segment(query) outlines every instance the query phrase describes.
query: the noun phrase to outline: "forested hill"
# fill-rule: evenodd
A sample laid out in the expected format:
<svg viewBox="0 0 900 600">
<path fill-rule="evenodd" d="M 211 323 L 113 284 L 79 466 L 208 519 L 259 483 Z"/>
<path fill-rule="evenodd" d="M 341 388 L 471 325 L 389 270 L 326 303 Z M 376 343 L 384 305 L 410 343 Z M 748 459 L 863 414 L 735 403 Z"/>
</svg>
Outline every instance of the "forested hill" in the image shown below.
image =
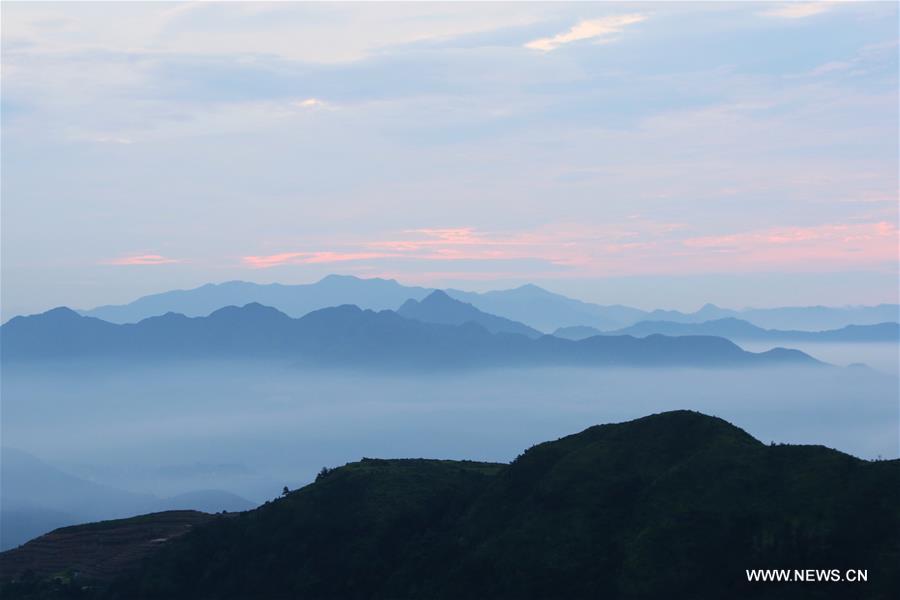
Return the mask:
<svg viewBox="0 0 900 600">
<path fill-rule="evenodd" d="M 509 465 L 451 461 L 366 459 L 323 473 L 315 483 L 237 517 L 216 519 L 165 545 L 140 568 L 90 592 L 95 597 L 122 599 L 443 598 L 879 598 L 898 598 L 900 578 L 900 461 L 867 462 L 820 446 L 765 445 L 723 420 L 688 411 L 675 411 L 620 424 L 596 426 L 574 435 L 533 447 Z M 745 569 L 760 568 L 866 568 L 869 580 L 866 584 L 828 583 L 747 583 Z M 23 584 L 6 586 L 4 598 L 25 597 Z"/>
</svg>

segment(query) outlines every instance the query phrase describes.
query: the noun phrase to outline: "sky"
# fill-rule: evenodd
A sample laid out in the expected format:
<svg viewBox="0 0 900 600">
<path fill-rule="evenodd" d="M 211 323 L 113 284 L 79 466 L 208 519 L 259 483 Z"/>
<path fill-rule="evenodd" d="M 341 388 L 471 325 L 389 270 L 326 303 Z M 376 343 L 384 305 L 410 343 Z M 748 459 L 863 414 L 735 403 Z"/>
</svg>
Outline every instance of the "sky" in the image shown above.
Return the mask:
<svg viewBox="0 0 900 600">
<path fill-rule="evenodd" d="M 898 6 L 895 2 L 704 3 L 58 3 L 2 3 L 2 318 L 64 305 L 80 308 L 125 302 L 148 293 L 230 280 L 303 284 L 331 273 L 394 278 L 402 283 L 479 290 L 506 288 L 530 282 L 585 300 L 687 310 L 711 301 L 728 307 L 898 302 Z"/>
</svg>

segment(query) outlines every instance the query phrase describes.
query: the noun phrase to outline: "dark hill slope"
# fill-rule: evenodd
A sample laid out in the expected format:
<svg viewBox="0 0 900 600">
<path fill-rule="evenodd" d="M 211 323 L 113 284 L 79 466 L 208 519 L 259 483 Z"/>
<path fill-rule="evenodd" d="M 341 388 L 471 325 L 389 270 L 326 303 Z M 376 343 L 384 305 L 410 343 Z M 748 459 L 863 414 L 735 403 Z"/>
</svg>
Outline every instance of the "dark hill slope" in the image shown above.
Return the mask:
<svg viewBox="0 0 900 600">
<path fill-rule="evenodd" d="M 181 510 L 154 513 L 131 518 L 65 527 L 39 537 L 22 546 L 0 554 L 0 580 L 19 578 L 30 571 L 37 579 L 67 572 L 76 572 L 85 580 L 103 582 L 122 572 L 135 567 L 144 558 L 172 540 L 182 536 L 196 526 L 207 522 L 216 517 L 202 512 Z"/>
<path fill-rule="evenodd" d="M 625 424 L 594 427 L 576 435 L 530 449 L 501 474 L 473 504 L 456 533 L 468 542 L 466 551 L 458 551 L 451 568 L 436 584 L 436 589 L 482 589 L 486 597 L 518 598 L 533 597 L 707 598 L 752 597 L 759 591 L 762 597 L 783 597 L 784 589 L 757 590 L 745 584 L 744 569 L 767 567 L 805 568 L 809 564 L 846 568 L 869 563 L 881 589 L 897 589 L 898 581 L 891 565 L 900 555 L 900 462 L 868 463 L 821 446 L 765 446 L 741 430 L 721 420 L 685 411 L 651 416 Z M 848 590 L 814 590 L 823 597 L 844 597 Z"/>
<path fill-rule="evenodd" d="M 722 420 L 687 411 L 675 411 L 620 424 L 592 427 L 576 435 L 532 447 L 509 466 L 432 460 L 366 460 L 327 472 L 311 485 L 236 518 L 214 520 L 164 547 L 138 570 L 116 581 L 104 597 L 122 599 L 429 598 L 566 598 L 895 598 L 900 590 L 896 565 L 900 559 L 900 461 L 868 462 L 819 446 L 767 446 Z M 868 584 L 747 584 L 745 568 L 868 568 Z"/>
</svg>

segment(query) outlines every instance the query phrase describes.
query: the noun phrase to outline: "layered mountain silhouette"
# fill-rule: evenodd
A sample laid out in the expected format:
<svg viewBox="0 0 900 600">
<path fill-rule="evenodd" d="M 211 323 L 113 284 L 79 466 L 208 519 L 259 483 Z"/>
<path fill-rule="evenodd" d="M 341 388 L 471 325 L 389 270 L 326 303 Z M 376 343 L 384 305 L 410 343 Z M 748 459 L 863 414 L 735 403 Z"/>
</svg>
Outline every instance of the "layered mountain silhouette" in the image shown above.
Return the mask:
<svg viewBox="0 0 900 600">
<path fill-rule="evenodd" d="M 64 597 L 76 584 L 88 598 L 129 599 L 431 598 L 536 599 L 556 598 L 703 599 L 738 598 L 894 598 L 900 591 L 898 532 L 900 528 L 900 460 L 869 462 L 820 446 L 765 445 L 724 420 L 688 411 L 673 411 L 618 424 L 597 426 L 567 437 L 530 448 L 509 465 L 464 461 L 367 459 L 321 473 L 315 483 L 242 515 L 197 522 L 184 535 L 162 536 L 158 551 L 147 550 L 146 537 L 135 535 L 136 525 L 172 523 L 173 516 L 157 515 L 57 532 L 0 556 L 3 598 Z M 102 548 L 106 539 L 132 538 L 146 560 L 133 568 L 108 568 L 115 556 L 98 556 L 90 567 L 102 576 L 70 585 L 47 577 L 84 562 L 74 534 L 93 548 Z M 867 583 L 750 583 L 745 571 L 759 569 L 867 569 Z"/>
<path fill-rule="evenodd" d="M 558 328 L 552 334 L 553 336 L 576 341 L 600 335 L 604 335 L 605 332 L 597 328 L 583 325 L 577 325 Z"/>
<path fill-rule="evenodd" d="M 738 311 L 719 307 L 711 303 L 707 303 L 693 313 L 685 313 L 675 310 L 656 309 L 646 314 L 646 320 L 668 320 L 678 322 L 699 322 L 736 316 L 740 312 Z"/>
<path fill-rule="evenodd" d="M 562 328 L 555 331 L 553 335 L 567 339 L 580 340 L 596 335 L 632 335 L 638 337 L 644 337 L 657 334 L 675 336 L 692 335 L 708 335 L 724 337 L 733 340 L 771 341 L 776 342 L 896 342 L 900 341 L 900 323 L 882 323 L 871 325 L 851 325 L 839 329 L 815 332 L 792 330 L 773 330 L 760 328 L 746 321 L 734 318 L 724 318 L 700 323 L 683 323 L 668 321 L 643 321 L 631 326 L 617 330 L 604 332 L 595 328 L 580 326 Z"/>
<path fill-rule="evenodd" d="M 166 498 L 129 492 L 74 476 L 18 449 L 5 447 L 0 452 L 0 549 L 12 548 L 42 534 L 62 526 L 132 515 L 155 510 L 192 509 L 213 512 L 224 510 L 237 511 L 250 509 L 254 504 L 234 494 L 220 490 L 200 490 Z"/>
<path fill-rule="evenodd" d="M 348 305 L 316 311 L 296 320 L 275 309 L 254 303 L 241 307 L 225 307 L 206 317 L 189 317 L 171 313 L 132 324 L 116 325 L 60 307 L 39 315 L 14 318 L 0 328 L 0 351 L 4 362 L 62 359 L 69 360 L 162 360 L 231 358 L 250 359 L 278 359 L 309 366 L 397 368 L 440 368 L 557 365 L 576 366 L 743 366 L 771 364 L 819 364 L 816 360 L 799 351 L 780 348 L 761 353 L 747 352 L 726 339 L 708 336 L 665 337 L 599 336 L 576 342 L 546 335 L 534 340 L 523 335 L 504 333 L 493 334 L 477 323 L 467 322 L 459 326 L 428 323 L 403 317 L 392 311 L 375 312 Z"/>
<path fill-rule="evenodd" d="M 545 332 L 549 332 L 561 326 L 576 324 L 584 324 L 606 329 L 621 327 L 639 321 L 646 315 L 645 311 L 621 305 L 601 305 L 585 302 L 554 293 L 532 284 L 527 284 L 517 288 L 479 293 L 450 289 L 446 293 L 459 300 L 470 303 L 481 310 L 521 322 Z"/>
<path fill-rule="evenodd" d="M 412 299 L 407 300 L 397 311 L 400 316 L 425 322 L 452 325 L 463 325 L 467 323 L 474 323 L 483 327 L 490 333 L 507 333 L 524 335 L 531 338 L 537 338 L 543 336 L 541 332 L 515 321 L 483 312 L 472 305 L 452 298 L 444 291 L 436 290 L 420 301 Z"/>
<path fill-rule="evenodd" d="M 170 312 L 191 316 L 206 316 L 219 309 L 228 306 L 240 306 L 255 303 L 271 306 L 292 317 L 300 317 L 310 312 L 329 307 L 352 304 L 375 310 L 394 309 L 408 299 L 422 299 L 430 293 L 431 289 L 401 285 L 393 280 L 377 278 L 363 279 L 351 276 L 329 275 L 315 283 L 307 284 L 286 285 L 277 283 L 261 284 L 239 281 L 211 284 L 188 290 L 177 290 L 145 296 L 125 305 L 107 305 L 88 310 L 80 311 L 83 315 L 95 317 L 114 323 L 135 323 L 150 317 L 163 315 Z"/>
<path fill-rule="evenodd" d="M 640 319 L 633 321 L 630 326 L 640 321 L 665 321 L 679 323 L 701 323 L 732 318 L 739 319 L 761 328 L 790 331 L 797 330 L 814 332 L 823 330 L 838 329 L 851 325 L 872 325 L 900 321 L 900 304 L 883 304 L 872 306 L 829 307 L 823 306 L 759 308 L 748 308 L 740 310 L 725 309 L 712 304 L 706 304 L 694 313 L 658 309 L 647 313 Z M 607 329 L 620 329 L 624 327 Z"/>
<path fill-rule="evenodd" d="M 692 313 L 662 310 L 648 311 L 621 305 L 600 305 L 570 298 L 527 283 L 517 288 L 480 293 L 451 289 L 446 290 L 447 295 L 487 313 L 516 321 L 543 332 L 550 332 L 562 327 L 582 325 L 604 330 L 620 329 L 644 320 L 698 323 L 721 318 L 737 317 L 763 328 L 813 330 L 834 329 L 853 324 L 872 324 L 900 321 L 900 304 L 886 304 L 869 307 L 798 307 L 732 310 L 709 304 Z M 292 317 L 300 317 L 315 310 L 347 304 L 374 310 L 394 309 L 409 299 L 421 300 L 435 290 L 427 288 L 402 285 L 393 280 L 376 278 L 364 279 L 351 276 L 330 275 L 315 283 L 294 285 L 253 283 L 238 281 L 205 285 L 191 290 L 177 290 L 146 296 L 124 305 L 111 305 L 80 311 L 83 315 L 96 317 L 114 323 L 135 323 L 147 318 L 172 312 L 189 316 L 205 316 L 223 307 L 258 303 L 275 308 Z"/>
</svg>

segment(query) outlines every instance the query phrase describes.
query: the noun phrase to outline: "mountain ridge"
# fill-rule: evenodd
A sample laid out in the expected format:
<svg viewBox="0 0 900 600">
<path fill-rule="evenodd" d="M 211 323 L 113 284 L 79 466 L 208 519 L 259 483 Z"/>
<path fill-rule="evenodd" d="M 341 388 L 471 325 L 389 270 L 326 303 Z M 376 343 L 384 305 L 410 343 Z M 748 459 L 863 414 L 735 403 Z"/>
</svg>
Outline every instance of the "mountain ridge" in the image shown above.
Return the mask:
<svg viewBox="0 0 900 600">
<path fill-rule="evenodd" d="M 698 323 L 685 323 L 669 321 L 642 321 L 628 327 L 611 331 L 601 331 L 591 327 L 579 326 L 558 329 L 552 334 L 562 338 L 577 340 L 596 335 L 630 335 L 641 337 L 654 334 L 671 335 L 714 335 L 732 340 L 773 341 L 836 342 L 893 342 L 900 341 L 900 324 L 889 322 L 867 325 L 849 325 L 839 329 L 819 331 L 779 330 L 761 328 L 749 322 L 733 317 L 727 317 Z"/>
<path fill-rule="evenodd" d="M 600 598 L 781 598 L 792 587 L 748 583 L 747 568 L 866 568 L 870 574 L 867 585 L 803 584 L 810 598 L 889 598 L 900 588 L 900 577 L 893 566 L 900 555 L 895 536 L 900 524 L 900 460 L 868 462 L 822 446 L 767 445 L 725 420 L 681 409 L 620 423 L 598 425 L 527 449 L 509 464 L 423 459 L 365 459 L 321 472 L 315 482 L 249 512 L 229 517 L 217 516 L 161 546 L 138 568 L 111 573 L 89 590 L 88 598 L 147 600 L 313 597 L 318 598 Z M 5 597 L 18 598 L 29 589 L 44 589 L 47 598 L 61 597 L 66 587 L 44 580 L 26 580 L 8 565 L 30 564 L 40 578 L 51 571 L 32 559 L 46 553 L 47 542 L 0 555 Z M 96 536 L 115 535 L 116 523 L 82 527 Z"/>
<path fill-rule="evenodd" d="M 518 322 L 481 311 L 471 304 L 453 298 L 442 290 L 436 290 L 420 301 L 409 299 L 395 311 L 401 316 L 425 322 L 453 325 L 460 325 L 470 322 L 480 325 L 491 333 L 506 333 L 524 335 L 530 338 L 538 338 L 544 333 Z"/>
<path fill-rule="evenodd" d="M 665 337 L 600 336 L 576 342 L 545 335 L 535 339 L 503 332 L 494 334 L 475 322 L 455 326 L 423 322 L 402 317 L 393 311 L 370 311 L 349 304 L 314 311 L 296 320 L 273 308 L 251 303 L 243 307 L 223 307 L 207 317 L 187 317 L 170 313 L 131 324 L 118 325 L 57 308 L 42 315 L 15 318 L 0 327 L 0 356 L 4 362 L 62 359 L 169 360 L 192 358 L 276 358 L 310 366 L 401 368 L 467 368 L 509 366 L 742 366 L 769 364 L 819 364 L 816 360 L 798 351 L 771 350 L 763 353 L 749 353 L 724 338 L 705 336 Z"/>
<path fill-rule="evenodd" d="M 707 304 L 694 313 L 658 309 L 649 311 L 621 305 L 604 305 L 578 300 L 551 292 L 533 284 L 526 284 L 516 288 L 479 293 L 453 289 L 444 290 L 449 296 L 472 305 L 483 312 L 520 322 L 539 331 L 550 332 L 562 327 L 585 325 L 605 330 L 619 329 L 644 320 L 669 320 L 681 322 L 700 322 L 715 318 L 737 316 L 765 328 L 810 330 L 836 328 L 852 324 L 870 324 L 900 320 L 900 304 L 883 304 L 867 307 L 827 307 L 821 306 L 731 310 Z M 146 317 L 173 312 L 194 316 L 205 316 L 224 306 L 256 302 L 274 307 L 293 317 L 299 317 L 313 310 L 344 304 L 354 304 L 373 310 L 395 309 L 408 299 L 421 300 L 435 289 L 416 286 L 406 286 L 392 279 L 371 278 L 365 279 L 344 275 L 329 275 L 317 282 L 304 284 L 261 284 L 239 281 L 206 284 L 191 289 L 162 292 L 145 296 L 127 304 L 102 306 L 77 312 L 117 323 L 137 322 Z"/>
</svg>

